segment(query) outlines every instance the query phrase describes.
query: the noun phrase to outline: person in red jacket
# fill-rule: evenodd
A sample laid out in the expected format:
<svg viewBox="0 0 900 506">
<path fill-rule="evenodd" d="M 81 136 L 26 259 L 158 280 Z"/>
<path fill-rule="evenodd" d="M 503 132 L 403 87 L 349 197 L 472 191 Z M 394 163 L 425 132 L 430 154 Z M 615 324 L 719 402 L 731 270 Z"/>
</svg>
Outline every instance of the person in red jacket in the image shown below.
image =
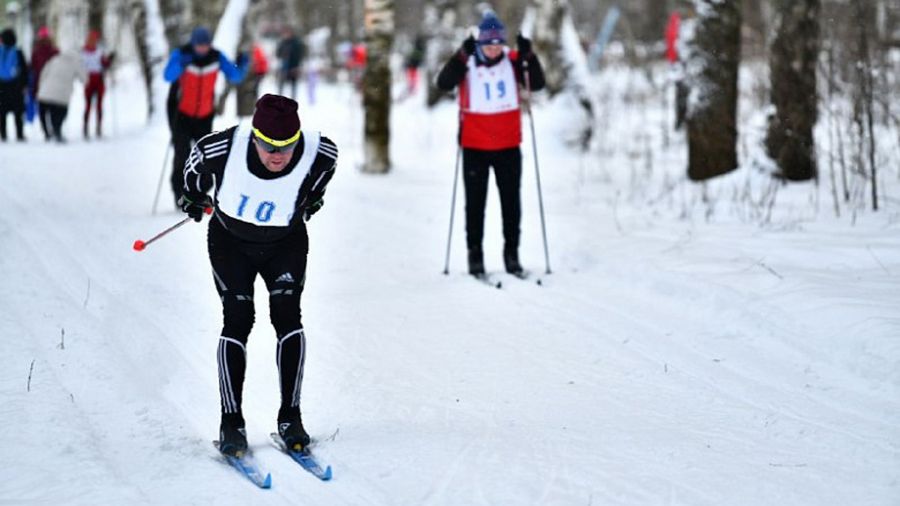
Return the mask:
<svg viewBox="0 0 900 506">
<path fill-rule="evenodd" d="M 461 48 L 444 66 L 437 78 L 438 87 L 447 91 L 459 86 L 460 122 L 459 142 L 462 148 L 464 181 L 466 198 L 466 222 L 469 272 L 476 276 L 485 274 L 482 246 L 484 215 L 488 185 L 489 169 L 493 167 L 501 201 L 504 239 L 504 261 L 507 272 L 521 274 L 523 270 L 518 257 L 521 209 L 520 198 L 521 164 L 521 118 L 519 88 L 528 84 L 532 92 L 544 88 L 545 80 L 541 64 L 532 51 L 530 39 L 517 36 L 517 50 L 511 50 L 505 46 L 506 32 L 503 25 L 493 12 L 487 12 L 479 26 L 479 37 L 466 39 Z"/>
<path fill-rule="evenodd" d="M 105 91 L 104 75 L 110 67 L 115 56 L 114 52 L 107 54 L 99 47 L 100 35 L 98 31 L 92 30 L 88 35 L 85 45 L 82 50 L 82 55 L 88 78 L 85 84 L 85 108 L 83 118 L 83 134 L 86 140 L 89 136 L 89 119 L 92 103 L 96 98 L 96 134 L 98 138 L 102 136 L 102 115 L 103 109 L 102 104 Z"/>
<path fill-rule="evenodd" d="M 218 73 L 222 72 L 230 83 L 237 84 L 243 80 L 247 72 L 249 60 L 245 54 L 240 55 L 237 64 L 230 61 L 223 53 L 212 47 L 212 37 L 208 29 L 199 26 L 193 30 L 189 44 L 172 51 L 164 72 L 164 77 L 172 86 L 170 97 L 169 119 L 174 150 L 171 183 L 176 205 L 181 196 L 184 183 L 182 170 L 190 153 L 192 144 L 212 131 L 212 124 L 215 111 L 215 86 Z"/>
</svg>

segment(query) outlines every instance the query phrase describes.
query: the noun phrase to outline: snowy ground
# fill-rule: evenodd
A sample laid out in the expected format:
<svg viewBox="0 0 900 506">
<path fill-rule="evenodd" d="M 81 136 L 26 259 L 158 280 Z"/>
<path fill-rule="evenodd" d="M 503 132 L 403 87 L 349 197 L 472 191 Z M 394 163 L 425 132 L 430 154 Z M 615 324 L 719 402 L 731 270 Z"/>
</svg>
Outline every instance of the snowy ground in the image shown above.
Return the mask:
<svg viewBox="0 0 900 506">
<path fill-rule="evenodd" d="M 571 120 L 568 111 L 547 104 L 536 111 L 554 273 L 540 287 L 509 278 L 498 292 L 465 277 L 462 225 L 456 230 L 451 277 L 440 275 L 454 159 L 452 103 L 428 112 L 412 100 L 399 105 L 394 113 L 395 171 L 386 177 L 359 174 L 362 114 L 347 87 L 324 88 L 317 106 L 302 105 L 304 126 L 324 130 L 341 148 L 341 163 L 321 213 L 310 223 L 311 248 L 304 314 L 310 346 L 304 390 L 304 418 L 336 475 L 324 484 L 304 473 L 267 443 L 278 405 L 273 337 L 263 297 L 258 303 L 258 323 L 250 339 L 245 408 L 252 447 L 273 473 L 274 489 L 261 492 L 220 462 L 211 443 L 219 423 L 215 349 L 221 315 L 205 255 L 204 227 L 193 223 L 138 255 L 130 245 L 179 219 L 164 193 L 164 214 L 149 215 L 168 133 L 162 123 L 143 129 L 140 92 L 123 85 L 116 89 L 115 134 L 109 140 L 85 143 L 78 138 L 80 101 L 74 102 L 67 146 L 45 145 L 33 130 L 28 145 L 0 145 L 0 346 L 4 465 L 0 504 L 320 504 L 451 505 L 496 504 L 888 505 L 900 503 L 900 237 L 896 201 L 879 214 L 861 214 L 854 223 L 821 213 L 764 225 L 739 213 L 693 213 L 693 190 L 681 183 L 654 206 L 645 206 L 656 190 L 634 190 L 636 158 L 625 150 L 661 122 L 631 117 L 620 103 L 597 151 L 581 157 L 564 146 L 560 133 Z M 542 252 L 530 152 L 525 150 L 523 262 L 540 272 Z M 501 268 L 497 198 L 491 193 L 486 249 L 489 268 Z M 672 148 L 652 162 L 683 173 L 679 137 L 672 133 Z M 806 205 L 811 186 L 787 192 L 788 205 Z"/>
</svg>

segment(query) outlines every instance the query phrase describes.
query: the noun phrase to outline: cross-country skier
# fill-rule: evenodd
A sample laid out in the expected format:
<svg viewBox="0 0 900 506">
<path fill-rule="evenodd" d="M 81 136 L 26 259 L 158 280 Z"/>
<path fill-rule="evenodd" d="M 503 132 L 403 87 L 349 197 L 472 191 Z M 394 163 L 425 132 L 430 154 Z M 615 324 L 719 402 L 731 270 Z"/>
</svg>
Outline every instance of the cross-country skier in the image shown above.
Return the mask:
<svg viewBox="0 0 900 506">
<path fill-rule="evenodd" d="M 88 78 L 84 88 L 85 108 L 83 116 L 83 134 L 86 140 L 89 136 L 89 117 L 93 102 L 96 98 L 96 134 L 98 138 L 102 137 L 103 100 L 105 91 L 105 75 L 111 66 L 115 56 L 115 52 L 106 53 L 100 46 L 100 33 L 93 29 L 88 35 L 86 42 L 82 50 L 82 55 Z"/>
<path fill-rule="evenodd" d="M 195 145 L 185 166 L 182 210 L 199 222 L 206 207 L 214 206 L 215 211 L 208 228 L 208 249 L 215 285 L 223 305 L 224 324 L 218 346 L 218 362 L 221 402 L 220 451 L 232 455 L 244 452 L 247 447 L 244 419 L 241 411 L 247 339 L 254 322 L 254 281 L 258 274 L 263 278 L 269 291 L 270 317 L 277 334 L 277 364 L 280 376 L 281 404 L 277 417 L 278 431 L 288 448 L 299 450 L 309 444 L 310 439 L 302 424 L 300 406 L 306 339 L 301 319 L 300 298 L 304 285 L 308 246 L 308 237 L 305 222 L 322 207 L 325 188 L 335 169 L 337 150 L 335 143 L 314 131 L 301 131 L 297 102 L 282 96 L 266 95 L 257 101 L 251 125 L 242 124 L 204 137 Z M 214 199 L 210 201 L 207 192 L 215 183 Z"/>
<path fill-rule="evenodd" d="M 459 141 L 462 148 L 464 181 L 466 198 L 466 222 L 469 272 L 474 275 L 485 273 L 482 244 L 489 169 L 493 167 L 502 206 L 505 269 L 508 273 L 521 274 L 523 270 L 518 257 L 521 209 L 520 201 L 521 161 L 521 120 L 519 88 L 528 84 L 533 92 L 542 89 L 546 83 L 540 62 L 532 50 L 531 41 L 519 35 L 517 39 L 517 51 L 505 47 L 506 33 L 504 26 L 493 12 L 487 12 L 480 23 L 478 40 L 471 36 L 465 40 L 461 48 L 444 66 L 437 78 L 438 88 L 448 91 L 459 85 L 460 121 Z"/>
<path fill-rule="evenodd" d="M 174 151 L 171 183 L 176 203 L 181 195 L 183 183 L 182 171 L 191 149 L 191 144 L 211 132 L 214 114 L 215 84 L 220 70 L 229 82 L 236 84 L 243 80 L 247 71 L 248 61 L 246 55 L 240 55 L 236 66 L 224 54 L 211 46 L 212 40 L 211 34 L 206 28 L 198 27 L 193 30 L 189 44 L 172 51 L 164 72 L 165 80 L 174 84 L 169 96 L 175 101 L 176 106 L 171 113 L 170 122 Z"/>
</svg>

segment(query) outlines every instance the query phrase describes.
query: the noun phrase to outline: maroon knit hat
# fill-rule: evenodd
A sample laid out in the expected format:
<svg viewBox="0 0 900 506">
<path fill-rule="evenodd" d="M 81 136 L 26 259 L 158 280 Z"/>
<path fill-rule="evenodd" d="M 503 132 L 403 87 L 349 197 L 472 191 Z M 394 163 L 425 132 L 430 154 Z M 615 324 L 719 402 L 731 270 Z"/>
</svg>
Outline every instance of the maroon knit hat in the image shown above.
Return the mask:
<svg viewBox="0 0 900 506">
<path fill-rule="evenodd" d="M 286 97 L 272 94 L 266 94 L 257 100 L 251 126 L 258 132 L 254 132 L 266 142 L 276 141 L 281 143 L 296 137 L 300 129 L 300 122 L 298 114 L 298 103 Z"/>
</svg>

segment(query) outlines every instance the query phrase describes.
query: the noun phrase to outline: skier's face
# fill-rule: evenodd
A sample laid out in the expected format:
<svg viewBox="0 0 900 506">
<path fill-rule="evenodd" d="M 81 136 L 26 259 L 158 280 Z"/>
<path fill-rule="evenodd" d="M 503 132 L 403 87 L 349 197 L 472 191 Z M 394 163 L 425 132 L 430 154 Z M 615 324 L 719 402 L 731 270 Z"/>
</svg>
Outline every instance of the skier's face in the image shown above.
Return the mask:
<svg viewBox="0 0 900 506">
<path fill-rule="evenodd" d="M 274 152 L 268 152 L 260 146 L 260 141 L 257 139 L 254 144 L 260 159 L 265 168 L 271 172 L 277 173 L 283 171 L 292 157 L 294 149 L 293 147 L 286 150 Z"/>
<path fill-rule="evenodd" d="M 206 56 L 209 52 L 212 47 L 208 44 L 196 44 L 193 46 L 193 50 L 196 55 L 200 57 Z"/>
<path fill-rule="evenodd" d="M 487 59 L 492 60 L 500 56 L 503 50 L 503 46 L 499 44 L 481 45 L 482 52 Z"/>
</svg>

